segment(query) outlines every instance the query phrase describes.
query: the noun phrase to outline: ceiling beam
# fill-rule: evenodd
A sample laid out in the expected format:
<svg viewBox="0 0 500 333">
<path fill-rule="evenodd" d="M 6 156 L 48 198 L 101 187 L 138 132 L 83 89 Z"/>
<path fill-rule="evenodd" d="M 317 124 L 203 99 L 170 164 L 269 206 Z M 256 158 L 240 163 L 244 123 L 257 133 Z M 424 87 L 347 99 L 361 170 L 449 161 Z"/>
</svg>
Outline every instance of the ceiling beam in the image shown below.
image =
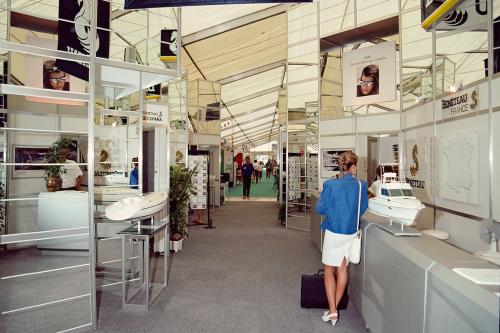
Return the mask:
<svg viewBox="0 0 500 333">
<path fill-rule="evenodd" d="M 233 125 L 229 127 L 222 129 L 222 131 L 226 131 L 227 130 L 236 127 L 240 127 L 241 129 L 241 125 L 243 125 L 255 122 L 255 121 L 264 119 L 270 117 L 274 115 L 274 113 L 271 113 L 264 115 L 260 117 L 252 119 L 242 122 L 238 123 L 237 125 Z"/>
<path fill-rule="evenodd" d="M 269 88 L 262 91 L 245 96 L 231 101 L 224 103 L 228 106 L 234 105 L 237 104 L 253 99 L 272 93 L 280 90 L 280 86 L 276 86 L 276 87 Z"/>
<path fill-rule="evenodd" d="M 187 46 L 196 42 L 222 34 L 229 31 L 244 27 L 251 24 L 264 20 L 271 17 L 286 13 L 286 11 L 289 6 L 284 4 L 280 4 L 272 7 L 243 16 L 205 29 L 182 37 L 182 45 Z"/>
<path fill-rule="evenodd" d="M 246 132 L 246 134 L 250 136 L 264 133 L 265 132 L 270 131 L 273 127 L 276 128 L 276 126 L 271 126 L 267 125 L 264 127 L 260 127 L 260 126 L 254 131 L 250 132 Z M 242 137 L 241 132 L 238 132 L 233 135 L 234 134 L 225 135 L 227 136 L 222 135 L 221 137 L 228 138 L 232 138 L 235 140 L 239 139 Z"/>
<path fill-rule="evenodd" d="M 286 60 L 284 59 L 279 61 L 272 63 L 267 64 L 263 66 L 259 67 L 243 72 L 229 76 L 218 81 L 221 85 L 223 85 L 231 83 L 240 80 L 276 69 L 286 65 Z"/>
<path fill-rule="evenodd" d="M 240 144 L 242 142 L 247 142 L 252 143 L 250 142 L 256 141 L 260 139 L 270 138 L 268 133 L 266 133 L 258 136 L 253 136 L 251 140 L 244 138 L 238 139 L 233 141 L 237 144 Z M 277 135 L 277 132 L 276 133 Z"/>
<path fill-rule="evenodd" d="M 242 116 L 248 115 L 260 111 L 271 108 L 276 106 L 277 103 L 274 102 L 251 110 L 233 115 L 233 117 L 226 117 L 222 119 L 221 120 L 221 121 L 225 121 Z"/>
<path fill-rule="evenodd" d="M 278 127 L 276 126 L 270 126 L 270 124 L 264 124 L 264 126 L 257 128 L 254 131 L 250 132 L 245 132 L 249 137 L 262 134 L 265 132 L 269 132 L 269 131 L 274 129 Z M 231 137 L 236 140 L 241 138 L 243 136 L 239 133 L 237 132 L 230 135 L 224 137 L 231 138 Z"/>
<path fill-rule="evenodd" d="M 269 141 L 269 137 L 267 135 L 260 138 L 256 139 L 255 138 L 253 142 L 251 142 L 252 145 L 255 146 L 268 142 L 274 141 L 275 140 L 277 139 L 277 135 L 272 137 Z M 233 147 L 235 146 L 239 146 L 245 144 L 251 143 L 244 140 L 243 141 L 232 143 Z"/>
</svg>

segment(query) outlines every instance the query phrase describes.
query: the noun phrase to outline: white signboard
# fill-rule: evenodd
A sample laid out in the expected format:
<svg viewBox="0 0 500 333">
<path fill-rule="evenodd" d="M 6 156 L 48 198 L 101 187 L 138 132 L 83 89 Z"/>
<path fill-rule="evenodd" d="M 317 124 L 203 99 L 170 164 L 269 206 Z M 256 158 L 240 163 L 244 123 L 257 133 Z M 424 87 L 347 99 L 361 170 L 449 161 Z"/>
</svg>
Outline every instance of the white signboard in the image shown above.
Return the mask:
<svg viewBox="0 0 500 333">
<path fill-rule="evenodd" d="M 168 127 L 168 108 L 166 105 L 148 104 L 143 112 L 143 125 L 151 125 L 157 127 Z"/>
<path fill-rule="evenodd" d="M 343 106 L 365 105 L 396 100 L 396 53 L 395 42 L 387 42 L 364 48 L 353 51 L 344 53 L 343 60 Z"/>
<path fill-rule="evenodd" d="M 463 114 L 469 113 L 476 110 L 478 106 L 478 89 L 474 87 L 453 94 L 445 97 L 441 101 L 441 105 L 442 119 L 444 119 L 459 116 Z"/>
</svg>

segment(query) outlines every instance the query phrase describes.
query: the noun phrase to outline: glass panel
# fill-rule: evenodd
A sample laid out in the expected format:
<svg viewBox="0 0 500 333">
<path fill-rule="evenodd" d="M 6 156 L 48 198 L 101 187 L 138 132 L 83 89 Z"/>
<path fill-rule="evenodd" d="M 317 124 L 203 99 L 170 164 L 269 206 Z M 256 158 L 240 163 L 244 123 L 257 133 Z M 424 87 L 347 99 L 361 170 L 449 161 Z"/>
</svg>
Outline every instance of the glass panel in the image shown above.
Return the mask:
<svg viewBox="0 0 500 333">
<path fill-rule="evenodd" d="M 407 189 L 402 189 L 403 195 L 403 196 L 407 196 L 409 197 L 413 196 L 413 194 L 411 190 Z"/>
<path fill-rule="evenodd" d="M 390 196 L 393 197 L 402 196 L 403 194 L 401 190 L 399 189 L 389 189 Z"/>
</svg>

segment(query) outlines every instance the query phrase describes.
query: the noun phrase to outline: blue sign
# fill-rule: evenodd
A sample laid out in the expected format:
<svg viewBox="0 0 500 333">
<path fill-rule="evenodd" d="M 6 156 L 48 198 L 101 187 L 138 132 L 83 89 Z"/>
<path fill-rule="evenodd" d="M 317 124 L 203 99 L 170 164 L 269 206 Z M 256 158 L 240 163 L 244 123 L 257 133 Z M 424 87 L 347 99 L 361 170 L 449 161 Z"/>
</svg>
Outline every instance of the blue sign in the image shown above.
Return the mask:
<svg viewBox="0 0 500 333">
<path fill-rule="evenodd" d="M 194 6 L 214 5 L 235 4 L 243 4 L 266 3 L 299 3 L 312 2 L 312 0 L 125 0 L 124 9 L 139 9 L 161 7 L 171 7 Z"/>
</svg>

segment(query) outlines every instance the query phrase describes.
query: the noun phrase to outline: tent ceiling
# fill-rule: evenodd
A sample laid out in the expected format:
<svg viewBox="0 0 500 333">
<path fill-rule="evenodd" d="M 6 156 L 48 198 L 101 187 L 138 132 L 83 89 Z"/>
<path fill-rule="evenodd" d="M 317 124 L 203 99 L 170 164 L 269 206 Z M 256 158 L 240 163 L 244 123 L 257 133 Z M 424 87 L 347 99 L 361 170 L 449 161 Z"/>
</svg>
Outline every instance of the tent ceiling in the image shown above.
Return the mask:
<svg viewBox="0 0 500 333">
<path fill-rule="evenodd" d="M 183 39 L 190 40 L 189 44 L 183 46 L 183 64 L 187 68 L 189 80 L 204 79 L 221 83 L 221 94 L 222 104 L 221 115 L 222 137 L 233 143 L 255 145 L 257 141 L 268 140 L 272 137 L 272 129 L 275 122 L 279 91 L 283 85 L 287 43 L 286 28 L 286 13 L 282 13 L 259 19 L 254 22 L 249 22 L 245 25 L 196 41 L 192 41 L 192 36 L 183 34 Z M 190 11 L 186 17 L 183 11 L 183 19 L 194 14 Z M 269 6 L 269 11 L 276 10 L 276 6 Z M 212 29 L 216 32 L 219 28 L 211 26 L 207 29 Z M 252 13 L 247 13 L 246 18 L 254 17 Z M 239 16 L 238 19 L 243 20 L 246 16 Z M 243 6 L 244 12 L 249 7 Z M 221 22 L 220 29 L 225 29 Z M 205 18 L 210 21 L 210 15 Z M 232 9 L 240 6 L 231 6 Z"/>
</svg>

